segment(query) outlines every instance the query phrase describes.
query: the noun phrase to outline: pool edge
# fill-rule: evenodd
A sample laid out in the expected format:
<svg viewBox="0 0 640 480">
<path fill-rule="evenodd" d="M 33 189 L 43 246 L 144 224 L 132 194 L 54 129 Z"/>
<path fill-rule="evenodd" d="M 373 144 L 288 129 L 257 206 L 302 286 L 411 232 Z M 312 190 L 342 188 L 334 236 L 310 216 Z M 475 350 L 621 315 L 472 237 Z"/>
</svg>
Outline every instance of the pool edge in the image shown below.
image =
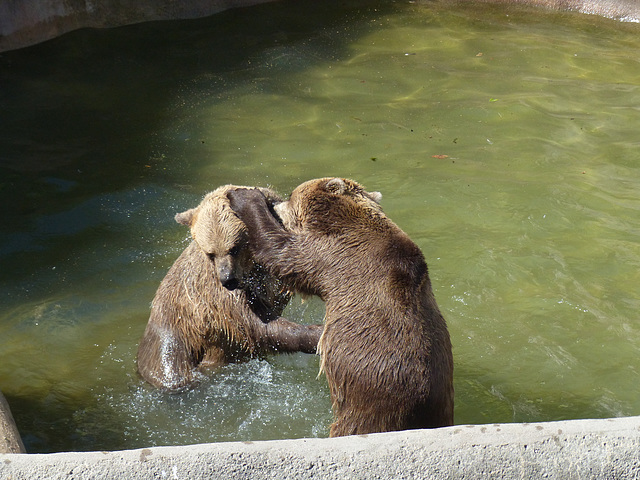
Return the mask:
<svg viewBox="0 0 640 480">
<path fill-rule="evenodd" d="M 640 477 L 640 416 L 603 419 L 591 419 L 522 424 L 458 425 L 441 429 L 405 431 L 336 438 L 313 438 L 248 442 L 232 442 L 148 448 L 105 452 L 74 452 L 47 454 L 0 454 L 0 478 L 23 479 L 84 478 L 227 478 L 278 479 L 413 478 L 447 479 L 452 478 L 610 478 L 623 479 Z"/>
</svg>

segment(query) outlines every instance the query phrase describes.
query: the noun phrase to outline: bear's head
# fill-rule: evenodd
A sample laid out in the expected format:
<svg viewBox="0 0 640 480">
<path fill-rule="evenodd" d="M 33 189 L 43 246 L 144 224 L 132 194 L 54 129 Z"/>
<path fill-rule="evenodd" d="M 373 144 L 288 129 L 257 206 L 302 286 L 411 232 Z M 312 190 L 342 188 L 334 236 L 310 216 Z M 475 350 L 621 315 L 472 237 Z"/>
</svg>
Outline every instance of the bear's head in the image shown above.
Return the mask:
<svg viewBox="0 0 640 480">
<path fill-rule="evenodd" d="M 274 209 L 286 229 L 293 232 L 311 228 L 321 229 L 325 233 L 330 233 L 334 226 L 344 227 L 353 221 L 364 220 L 378 216 L 383 216 L 382 210 L 379 204 L 382 197 L 381 192 L 368 192 L 359 184 L 349 179 L 328 177 L 308 181 L 300 185 L 293 190 L 289 200 L 275 205 Z"/>
<path fill-rule="evenodd" d="M 243 287 L 244 277 L 256 268 L 249 248 L 246 228 L 244 224 L 231 209 L 227 195 L 230 190 L 249 188 L 231 185 L 221 187 L 206 195 L 199 206 L 176 215 L 175 220 L 179 223 L 190 227 L 192 238 L 215 266 L 215 270 L 220 283 L 229 290 Z M 269 189 L 259 188 L 272 206 L 282 200 L 276 193 Z"/>
</svg>

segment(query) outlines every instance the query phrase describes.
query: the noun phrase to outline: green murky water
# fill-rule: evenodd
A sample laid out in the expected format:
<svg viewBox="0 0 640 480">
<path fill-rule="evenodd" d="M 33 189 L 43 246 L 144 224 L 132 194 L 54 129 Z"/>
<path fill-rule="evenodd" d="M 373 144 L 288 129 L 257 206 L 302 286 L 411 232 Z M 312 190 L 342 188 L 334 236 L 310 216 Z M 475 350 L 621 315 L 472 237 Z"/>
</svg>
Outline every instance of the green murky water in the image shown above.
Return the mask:
<svg viewBox="0 0 640 480">
<path fill-rule="evenodd" d="M 384 210 L 421 246 L 429 264 L 438 302 L 448 321 L 455 351 L 456 423 L 526 422 L 639 414 L 640 273 L 640 27 L 586 16 L 501 7 L 450 7 L 437 3 L 293 3 L 267 5 L 192 21 L 145 24 L 109 30 L 82 30 L 38 46 L 0 55 L 0 311 L 0 381 L 30 451 L 95 450 L 230 440 L 250 440 L 327 435 L 331 414 L 325 379 L 317 379 L 318 358 L 304 355 L 269 357 L 223 368 L 198 389 L 180 396 L 165 396 L 145 386 L 135 374 L 135 351 L 148 317 L 150 300 L 169 266 L 187 244 L 187 231 L 172 220 L 175 213 L 196 205 L 204 193 L 224 183 L 271 185 L 284 194 L 306 179 L 330 175 L 348 176 L 383 194 Z M 295 300 L 286 315 L 303 323 L 323 321 L 322 302 Z"/>
</svg>

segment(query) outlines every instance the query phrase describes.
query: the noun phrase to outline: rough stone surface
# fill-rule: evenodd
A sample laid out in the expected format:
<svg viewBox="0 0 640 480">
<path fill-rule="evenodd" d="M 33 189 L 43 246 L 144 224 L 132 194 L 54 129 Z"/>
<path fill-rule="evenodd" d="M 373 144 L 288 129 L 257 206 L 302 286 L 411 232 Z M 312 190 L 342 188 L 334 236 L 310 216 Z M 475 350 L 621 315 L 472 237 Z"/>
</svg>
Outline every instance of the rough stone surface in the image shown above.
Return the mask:
<svg viewBox="0 0 640 480">
<path fill-rule="evenodd" d="M 185 19 L 203 17 L 234 7 L 245 7 L 274 0 L 139 0 L 128 2 L 117 0 L 88 1 L 84 0 L 40 0 L 36 1 L 14 0 L 0 0 L 0 52 L 19 48 L 41 42 L 75 29 L 86 27 L 111 27 L 155 20 Z M 482 2 L 516 4 L 524 4 L 559 10 L 571 10 L 598 15 L 623 21 L 640 22 L 640 2 L 636 0 L 442 0 L 454 3 L 473 3 Z"/>
<path fill-rule="evenodd" d="M 25 452 L 25 449 L 18 431 L 13 417 L 10 410 L 8 403 L 2 393 L 0 391 L 0 453 L 20 453 Z"/>
<path fill-rule="evenodd" d="M 401 479 L 405 478 L 456 479 L 490 478 L 495 479 L 538 478 L 561 479 L 640 479 L 640 417 L 597 420 L 583 420 L 530 424 L 505 424 L 450 427 L 432 430 L 418 430 L 326 439 L 309 439 L 251 442 L 236 442 L 175 447 L 155 447 L 128 451 L 44 454 L 0 454 L 0 478 L 23 479 L 55 479 L 126 478 L 130 480 L 154 478 L 181 479 L 321 479 Z"/>
<path fill-rule="evenodd" d="M 636 0 L 451 0 L 457 3 L 480 2 L 488 3 L 519 4 L 541 7 L 554 10 L 567 11 L 574 11 L 586 14 L 596 15 L 624 22 L 640 22 L 640 3 Z"/>
<path fill-rule="evenodd" d="M 89 1 L 83 0 L 40 0 L 36 1 L 14 0 L 0 0 L 0 52 L 28 46 L 55 37 L 72 30 L 85 27 L 111 27 L 148 21 L 197 18 L 214 14 L 230 8 L 249 6 L 274 0 L 140 0 L 125 2 L 114 0 Z"/>
</svg>

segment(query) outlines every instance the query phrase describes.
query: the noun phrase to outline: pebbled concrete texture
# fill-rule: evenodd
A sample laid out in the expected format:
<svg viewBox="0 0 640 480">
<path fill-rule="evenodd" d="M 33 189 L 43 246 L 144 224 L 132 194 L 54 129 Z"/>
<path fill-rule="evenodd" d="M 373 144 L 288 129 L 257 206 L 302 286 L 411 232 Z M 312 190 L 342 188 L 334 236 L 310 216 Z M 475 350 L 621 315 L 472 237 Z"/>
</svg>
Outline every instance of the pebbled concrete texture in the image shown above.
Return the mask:
<svg viewBox="0 0 640 480">
<path fill-rule="evenodd" d="M 155 447 L 128 451 L 43 454 L 0 454 L 0 479 L 64 479 L 125 478 L 129 480 L 154 478 L 163 479 L 337 479 L 400 479 L 409 478 L 450 479 L 515 479 L 528 478 L 571 479 L 640 479 L 640 417 L 596 420 L 582 420 L 529 424 L 468 425 L 429 430 L 417 430 L 328 439 L 310 439 L 246 442 L 235 442 L 173 447 Z"/>
</svg>

